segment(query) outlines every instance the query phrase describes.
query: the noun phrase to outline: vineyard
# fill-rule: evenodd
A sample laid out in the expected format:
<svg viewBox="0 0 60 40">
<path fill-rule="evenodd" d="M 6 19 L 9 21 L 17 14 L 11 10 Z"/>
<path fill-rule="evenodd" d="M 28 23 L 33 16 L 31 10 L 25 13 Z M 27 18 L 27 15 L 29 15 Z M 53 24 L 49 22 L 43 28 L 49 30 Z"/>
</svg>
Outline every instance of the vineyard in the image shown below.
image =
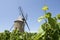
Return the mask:
<svg viewBox="0 0 60 40">
<path fill-rule="evenodd" d="M 19 30 L 14 30 L 11 32 L 7 30 L 3 31 L 5 32 L 0 33 L 0 40 L 60 40 L 60 22 L 57 20 L 60 20 L 60 14 L 58 14 L 54 17 L 52 17 L 52 13 L 50 12 L 46 12 L 47 9 L 48 11 L 48 7 L 45 6 L 43 9 L 45 11 L 45 15 L 38 18 L 39 23 L 43 18 L 45 21 L 46 22 L 41 25 L 38 33 L 34 33 L 26 32 L 19 32 Z"/>
</svg>

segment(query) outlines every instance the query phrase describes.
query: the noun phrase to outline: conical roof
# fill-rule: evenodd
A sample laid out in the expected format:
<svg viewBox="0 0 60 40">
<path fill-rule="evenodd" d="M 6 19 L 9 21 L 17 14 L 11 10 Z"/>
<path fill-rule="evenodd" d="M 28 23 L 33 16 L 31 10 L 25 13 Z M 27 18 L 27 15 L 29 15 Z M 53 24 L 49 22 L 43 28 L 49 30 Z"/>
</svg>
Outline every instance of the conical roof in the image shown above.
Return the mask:
<svg viewBox="0 0 60 40">
<path fill-rule="evenodd" d="M 20 16 L 14 21 L 24 21 L 22 20 L 23 18 L 24 17 Z"/>
</svg>

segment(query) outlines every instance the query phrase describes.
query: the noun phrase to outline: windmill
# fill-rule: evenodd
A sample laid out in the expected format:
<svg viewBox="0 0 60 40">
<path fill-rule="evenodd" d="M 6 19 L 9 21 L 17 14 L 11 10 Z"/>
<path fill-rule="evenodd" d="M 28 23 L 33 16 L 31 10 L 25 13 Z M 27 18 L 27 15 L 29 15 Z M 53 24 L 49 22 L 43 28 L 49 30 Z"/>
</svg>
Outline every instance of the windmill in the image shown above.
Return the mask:
<svg viewBox="0 0 60 40">
<path fill-rule="evenodd" d="M 21 7 L 19 7 L 19 11 L 20 11 L 18 19 L 14 21 L 14 25 L 11 27 L 10 31 L 13 27 L 14 26 L 14 28 L 20 31 L 20 32 L 24 32 L 24 30 L 25 24 L 30 32 L 30 29 L 26 20 L 27 20 L 27 13 L 26 16 L 24 16 L 23 11 Z M 20 14 L 21 14 L 21 15 L 20 16 Z"/>
</svg>

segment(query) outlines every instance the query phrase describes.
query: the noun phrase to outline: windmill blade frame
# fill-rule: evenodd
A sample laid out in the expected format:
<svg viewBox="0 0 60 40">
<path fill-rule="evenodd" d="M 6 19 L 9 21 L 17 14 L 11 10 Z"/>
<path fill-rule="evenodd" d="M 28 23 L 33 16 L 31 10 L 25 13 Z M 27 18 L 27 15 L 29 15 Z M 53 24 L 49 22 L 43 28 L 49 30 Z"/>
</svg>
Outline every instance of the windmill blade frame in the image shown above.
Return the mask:
<svg viewBox="0 0 60 40">
<path fill-rule="evenodd" d="M 25 22 L 29 31 L 30 31 L 30 29 L 27 22 L 26 23 L 26 19 Z"/>
<path fill-rule="evenodd" d="M 23 14 L 21 6 L 20 5 L 19 9 L 23 17 L 24 18 L 25 18 Z"/>
<path fill-rule="evenodd" d="M 21 6 L 19 8 L 22 15 L 24 19 L 28 29 L 30 32 L 30 29 L 26 20 L 23 14 Z"/>
<path fill-rule="evenodd" d="M 27 12 L 25 16 L 26 18 L 25 17 L 26 21 L 28 16 Z"/>
<path fill-rule="evenodd" d="M 11 29 L 10 27 L 10 32 L 11 30 L 12 29 L 14 25 L 12 25 Z"/>
</svg>

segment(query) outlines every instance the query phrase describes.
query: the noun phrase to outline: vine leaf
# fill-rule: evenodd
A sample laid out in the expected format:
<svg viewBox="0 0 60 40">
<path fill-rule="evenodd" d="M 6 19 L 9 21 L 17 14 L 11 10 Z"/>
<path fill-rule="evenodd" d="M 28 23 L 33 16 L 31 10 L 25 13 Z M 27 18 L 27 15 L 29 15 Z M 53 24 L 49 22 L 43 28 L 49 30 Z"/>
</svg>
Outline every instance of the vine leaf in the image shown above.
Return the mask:
<svg viewBox="0 0 60 40">
<path fill-rule="evenodd" d="M 41 22 L 45 17 L 46 16 L 42 16 L 38 18 L 38 22 Z"/>
</svg>

